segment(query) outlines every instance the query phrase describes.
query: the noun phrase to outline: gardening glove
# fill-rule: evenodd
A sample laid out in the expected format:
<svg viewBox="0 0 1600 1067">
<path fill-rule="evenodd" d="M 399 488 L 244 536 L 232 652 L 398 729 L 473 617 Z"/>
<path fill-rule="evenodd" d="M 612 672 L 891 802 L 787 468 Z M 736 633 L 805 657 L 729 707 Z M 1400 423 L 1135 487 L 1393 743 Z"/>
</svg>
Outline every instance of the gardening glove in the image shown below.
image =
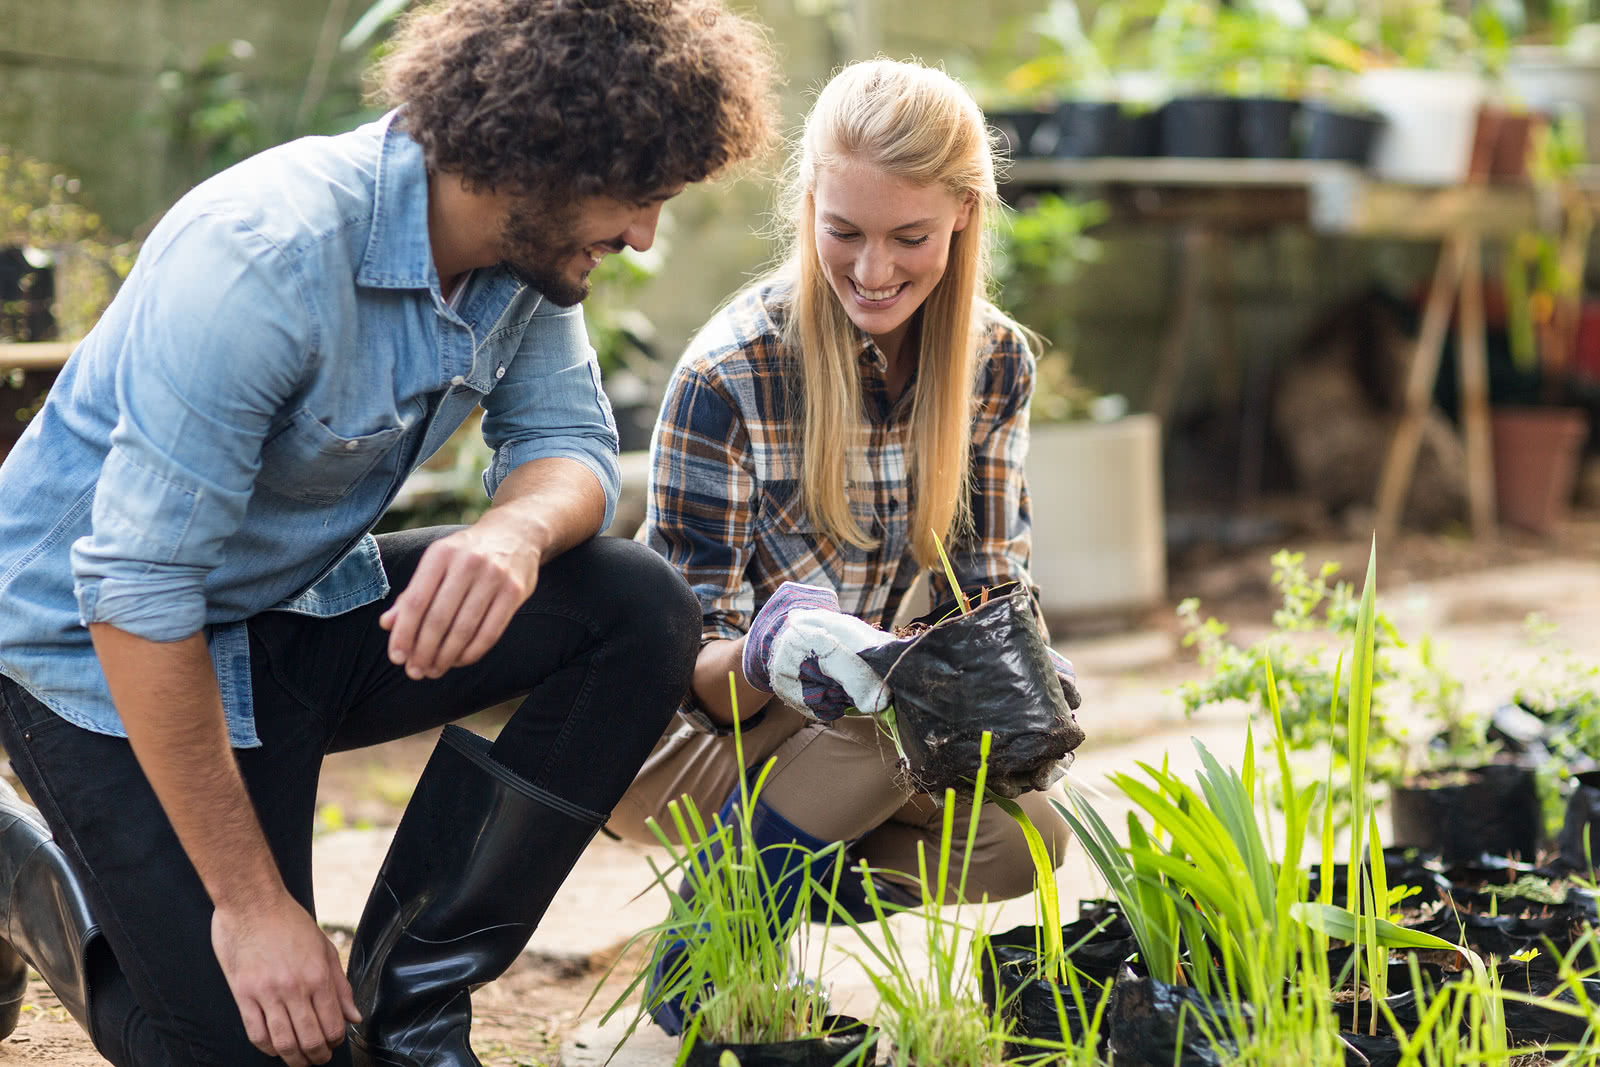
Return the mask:
<svg viewBox="0 0 1600 1067">
<path fill-rule="evenodd" d="M 1070 661 L 1052 647 L 1047 645 L 1046 650 L 1054 667 L 1069 709 L 1075 712 L 1081 706 L 1082 698 L 1076 682 L 1075 669 Z"/>
<path fill-rule="evenodd" d="M 742 662 L 745 678 L 756 688 L 774 693 L 786 704 L 819 721 L 830 721 L 848 713 L 879 714 L 889 705 L 890 695 L 880 676 L 858 655 L 861 651 L 888 643 L 893 636 L 841 611 L 836 593 L 831 589 L 786 581 L 757 613 L 747 637 Z"/>
</svg>

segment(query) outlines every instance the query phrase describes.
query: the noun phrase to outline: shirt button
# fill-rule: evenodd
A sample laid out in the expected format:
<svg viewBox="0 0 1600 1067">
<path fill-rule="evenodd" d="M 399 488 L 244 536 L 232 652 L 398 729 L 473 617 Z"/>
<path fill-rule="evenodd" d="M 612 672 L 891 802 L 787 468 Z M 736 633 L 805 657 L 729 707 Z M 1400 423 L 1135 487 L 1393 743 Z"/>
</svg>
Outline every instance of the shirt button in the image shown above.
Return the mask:
<svg viewBox="0 0 1600 1067">
<path fill-rule="evenodd" d="M 455 386 L 463 385 L 465 380 L 463 375 L 456 375 L 451 380 L 451 384 Z"/>
<path fill-rule="evenodd" d="M 888 505 L 888 510 L 892 513 L 898 512 L 899 503 L 898 499 L 894 498 L 890 498 Z"/>
<path fill-rule="evenodd" d="M 497 380 L 503 378 L 506 372 L 505 367 L 502 365 L 496 368 L 495 377 Z"/>
<path fill-rule="evenodd" d="M 358 449 L 359 443 L 353 439 L 345 442 L 344 448 L 348 451 L 354 451 Z"/>
</svg>

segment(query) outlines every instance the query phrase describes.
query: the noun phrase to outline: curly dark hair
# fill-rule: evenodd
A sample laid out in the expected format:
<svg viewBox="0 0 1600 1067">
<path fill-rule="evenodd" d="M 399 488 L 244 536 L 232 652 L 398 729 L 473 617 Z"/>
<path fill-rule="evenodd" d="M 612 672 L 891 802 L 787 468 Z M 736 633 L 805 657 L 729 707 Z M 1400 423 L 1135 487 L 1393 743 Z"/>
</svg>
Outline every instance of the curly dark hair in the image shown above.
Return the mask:
<svg viewBox="0 0 1600 1067">
<path fill-rule="evenodd" d="M 400 109 L 402 126 L 422 145 L 430 170 L 460 175 L 469 187 L 527 194 L 640 198 L 658 190 L 705 179 L 762 152 L 774 141 L 776 128 L 775 59 L 761 27 L 728 11 L 719 0 L 443 0 L 413 12 L 402 24 L 379 72 L 382 96 Z"/>
</svg>

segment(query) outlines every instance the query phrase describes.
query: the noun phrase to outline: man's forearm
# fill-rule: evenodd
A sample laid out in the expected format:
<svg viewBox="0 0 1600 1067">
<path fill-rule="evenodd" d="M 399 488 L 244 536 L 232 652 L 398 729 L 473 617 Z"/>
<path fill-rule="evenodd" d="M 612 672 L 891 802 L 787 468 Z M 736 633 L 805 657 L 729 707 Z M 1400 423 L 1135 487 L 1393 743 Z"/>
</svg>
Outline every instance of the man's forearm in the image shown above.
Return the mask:
<svg viewBox="0 0 1600 1067">
<path fill-rule="evenodd" d="M 498 487 L 493 505 L 479 520 L 479 525 L 512 531 L 529 541 L 543 561 L 547 560 L 599 533 L 606 509 L 605 494 L 595 474 L 577 460 L 555 457 L 531 461 L 513 470 Z"/>
<path fill-rule="evenodd" d="M 90 626 L 94 644 L 133 751 L 205 888 L 218 908 L 246 907 L 285 891 L 238 768 L 228 737 L 216 677 L 204 638 L 198 634 L 177 642 L 153 642 L 103 623 Z"/>
</svg>

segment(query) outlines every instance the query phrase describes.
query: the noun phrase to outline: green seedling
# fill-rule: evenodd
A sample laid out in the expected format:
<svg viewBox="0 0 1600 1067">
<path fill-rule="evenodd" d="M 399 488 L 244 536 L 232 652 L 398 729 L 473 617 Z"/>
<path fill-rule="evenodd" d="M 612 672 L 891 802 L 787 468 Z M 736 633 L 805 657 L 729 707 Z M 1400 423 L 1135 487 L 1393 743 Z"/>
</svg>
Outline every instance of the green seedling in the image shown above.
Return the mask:
<svg viewBox="0 0 1600 1067">
<path fill-rule="evenodd" d="M 756 854 L 749 814 L 752 799 L 758 796 L 773 765 L 769 762 L 752 783 L 741 775 L 740 802 L 734 822 L 728 826 L 715 814 L 709 824 L 687 796 L 668 803 L 670 833 L 653 819 L 647 823 L 671 859 L 665 867 L 649 859 L 654 883 L 664 889 L 671 909 L 667 919 L 635 935 L 628 944 L 645 939 L 654 950 L 679 940 L 687 946 L 655 995 L 663 1000 L 684 993 L 699 1004 L 682 1039 L 679 1065 L 697 1040 L 725 1043 L 768 1043 L 823 1035 L 828 1006 L 821 979 L 828 938 L 826 926 L 817 953 L 810 955 L 809 903 L 817 885 L 808 872 L 814 860 L 843 856 L 838 842 L 814 853 L 798 845 L 768 846 L 784 852 L 776 878 Z M 793 905 L 786 920 L 778 921 L 770 908 L 777 882 L 800 870 L 808 873 L 792 878 Z M 633 1001 L 650 975 L 648 964 L 609 1007 L 602 1022 Z M 739 765 L 745 765 L 735 690 L 735 749 Z M 686 878 L 694 890 L 687 898 L 676 891 L 675 878 Z M 648 1005 L 641 1005 L 622 1039 L 630 1037 Z M 842 865 L 834 862 L 834 891 Z"/>
<path fill-rule="evenodd" d="M 840 918 L 860 936 L 865 953 L 861 960 L 880 999 L 872 1022 L 891 1045 L 892 1064 L 902 1067 L 999 1067 L 1006 1035 L 995 1027 L 975 989 L 978 962 L 973 927 L 962 921 L 961 914 L 985 787 L 990 738 L 986 733 L 980 751 L 981 757 L 958 871 L 952 867 L 956 838 L 956 793 L 945 791 L 938 854 L 931 860 L 920 846 L 916 881 L 923 903 L 917 915 L 926 950 L 926 963 L 918 962 L 894 924 L 884 921 L 891 912 L 874 890 L 870 878 L 866 883 L 870 907 L 876 920 L 871 930 L 840 911 Z M 817 891 L 831 904 L 835 901 L 833 888 L 817 885 Z"/>
</svg>

